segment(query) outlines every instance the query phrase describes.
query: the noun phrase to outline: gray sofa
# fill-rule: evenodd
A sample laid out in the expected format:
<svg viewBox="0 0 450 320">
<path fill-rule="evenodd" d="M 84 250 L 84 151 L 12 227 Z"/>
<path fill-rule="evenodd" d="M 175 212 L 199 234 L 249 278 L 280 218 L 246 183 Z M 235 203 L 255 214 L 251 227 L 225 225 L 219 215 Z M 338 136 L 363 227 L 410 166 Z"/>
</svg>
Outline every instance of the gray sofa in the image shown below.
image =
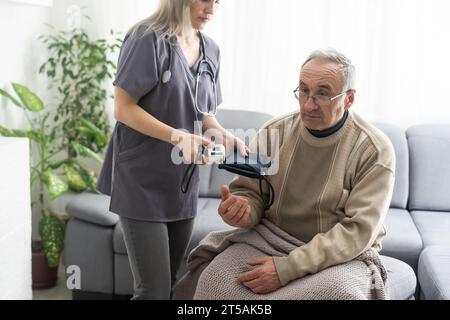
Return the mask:
<svg viewBox="0 0 450 320">
<path fill-rule="evenodd" d="M 385 223 L 389 232 L 383 243 L 382 255 L 389 274 L 389 290 L 392 298 L 400 300 L 419 298 L 424 299 L 450 299 L 450 216 L 450 126 L 418 126 L 410 128 L 406 133 L 401 129 L 392 125 L 378 123 L 374 124 L 390 138 L 394 146 L 397 158 L 396 181 L 391 207 Z M 67 226 L 64 256 L 65 266 L 76 265 L 81 268 L 81 290 L 73 291 L 73 298 L 78 299 L 106 299 L 129 298 L 133 291 L 133 282 L 118 216 L 108 211 L 109 200 L 107 196 L 83 193 L 68 203 L 66 211 L 72 217 Z M 229 229 L 218 216 L 217 209 L 220 202 L 220 186 L 229 182 L 233 176 L 214 167 L 202 167 L 198 214 L 189 248 L 195 247 L 198 242 L 211 231 Z M 220 122 L 227 128 L 257 129 L 272 117 L 268 114 L 242 111 L 221 110 L 217 116 Z M 182 267 L 181 274 L 186 270 Z"/>
</svg>

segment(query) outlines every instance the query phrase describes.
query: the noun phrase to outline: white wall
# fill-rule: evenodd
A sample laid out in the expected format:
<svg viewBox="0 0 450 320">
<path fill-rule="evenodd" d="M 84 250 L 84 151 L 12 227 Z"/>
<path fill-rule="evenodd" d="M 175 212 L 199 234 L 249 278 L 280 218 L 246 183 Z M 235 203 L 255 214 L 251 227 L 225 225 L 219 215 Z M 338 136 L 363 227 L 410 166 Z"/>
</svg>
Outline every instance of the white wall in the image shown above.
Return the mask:
<svg viewBox="0 0 450 320">
<path fill-rule="evenodd" d="M 14 82 L 22 83 L 28 86 L 40 96 L 45 101 L 49 101 L 50 94 L 47 89 L 47 82 L 46 78 L 38 74 L 39 67 L 46 60 L 47 54 L 46 48 L 37 38 L 41 35 L 46 33 L 49 29 L 45 24 L 50 23 L 51 13 L 51 7 L 44 5 L 32 5 L 33 0 L 29 3 L 18 1 L 0 0 L 0 37 L 2 41 L 0 52 L 0 88 L 13 92 L 10 83 Z M 24 128 L 28 125 L 22 111 L 16 107 L 7 103 L 5 99 L 0 98 L 0 125 L 6 126 L 12 128 Z M 33 238 L 37 238 L 37 225 L 39 216 L 33 213 Z M 48 1 L 41 1 L 40 3 L 48 3 Z"/>
<path fill-rule="evenodd" d="M 434 123 L 450 123 L 449 101 L 444 96 L 450 89 L 448 78 L 450 71 L 450 43 L 445 31 L 450 29 L 450 1 L 446 0 L 281 0 L 226 0 L 221 2 L 217 14 L 206 30 L 220 45 L 222 53 L 221 77 L 224 101 L 223 107 L 242 108 L 280 115 L 300 108 L 292 92 L 298 84 L 300 66 L 312 50 L 327 47 L 334 47 L 348 56 L 356 66 L 357 77 L 355 105 L 351 108 L 371 121 L 389 122 L 405 128 L 415 124 Z"/>
<path fill-rule="evenodd" d="M 221 2 L 215 18 L 204 31 L 214 38 L 221 48 L 222 56 L 221 81 L 224 100 L 223 107 L 268 112 L 278 116 L 300 108 L 291 91 L 297 86 L 300 65 L 312 50 L 325 47 L 335 47 L 352 59 L 357 69 L 357 97 L 353 109 L 371 121 L 389 122 L 405 128 L 412 125 L 427 123 L 450 123 L 450 115 L 447 101 L 440 93 L 450 90 L 450 82 L 446 80 L 450 69 L 449 55 L 450 43 L 441 32 L 450 28 L 448 16 L 450 4 L 447 0 L 321 0 L 227 0 Z M 67 7 L 73 3 L 79 6 L 87 6 L 86 13 L 92 17 L 91 24 L 83 26 L 95 35 L 106 36 L 110 28 L 124 32 L 135 22 L 152 13 L 159 0 L 57 0 L 54 12 L 56 19 L 63 25 Z"/>
<path fill-rule="evenodd" d="M 0 300 L 19 300 L 32 298 L 31 281 L 31 220 L 29 174 L 29 151 L 27 139 L 10 139 L 0 138 L 0 252 Z"/>
<path fill-rule="evenodd" d="M 54 2 L 52 13 L 52 23 L 59 28 L 66 28 L 69 23 L 73 22 L 72 16 L 77 7 L 82 9 L 82 14 L 91 17 L 90 21 L 81 18 L 81 27 L 88 30 L 90 34 L 96 37 L 108 37 L 110 29 L 121 32 L 125 32 L 131 27 L 133 23 L 150 15 L 156 7 L 157 0 L 134 1 L 112 0 L 58 0 Z"/>
<path fill-rule="evenodd" d="M 0 53 L 0 87 L 11 89 L 9 85 L 12 81 L 26 84 L 36 92 L 45 96 L 46 90 L 46 85 L 45 78 L 38 75 L 39 66 L 46 60 L 46 50 L 44 45 L 37 40 L 40 35 L 45 33 L 49 29 L 44 24 L 49 23 L 51 8 L 46 6 L 34 5 L 18 2 L 4 0 L 0 0 L 0 34 L 2 41 Z M 3 109 L 0 113 L 0 124 L 19 127 L 27 124 L 26 123 L 21 111 L 11 106 L 4 108 L 5 104 L 5 100 L 0 100 L 0 105 Z"/>
<path fill-rule="evenodd" d="M 90 37 L 107 39 L 112 42 L 116 37 L 123 38 L 128 30 L 136 23 L 140 20 L 150 16 L 156 8 L 158 0 L 142 0 L 136 1 L 110 0 L 58 0 L 54 2 L 51 17 L 51 23 L 58 29 L 66 29 L 70 26 L 77 24 L 83 29 L 87 31 Z M 110 122 L 112 126 L 116 123 L 113 115 L 113 100 L 110 99 L 107 106 Z M 111 60 L 116 63 L 119 55 L 119 49 L 116 53 L 110 56 Z M 76 17 L 77 9 L 81 14 L 81 18 L 77 19 Z M 118 36 L 113 36 L 109 33 L 112 29 Z M 112 79 L 109 89 L 111 93 L 113 92 Z M 90 20 L 83 18 L 85 16 L 90 17 Z"/>
</svg>

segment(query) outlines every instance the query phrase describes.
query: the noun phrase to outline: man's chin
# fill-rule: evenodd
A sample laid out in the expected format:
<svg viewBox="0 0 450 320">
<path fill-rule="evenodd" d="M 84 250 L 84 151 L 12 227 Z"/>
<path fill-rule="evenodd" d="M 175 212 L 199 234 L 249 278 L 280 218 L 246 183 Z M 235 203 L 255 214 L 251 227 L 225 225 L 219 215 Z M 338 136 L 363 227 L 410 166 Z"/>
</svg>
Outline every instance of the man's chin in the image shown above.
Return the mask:
<svg viewBox="0 0 450 320">
<path fill-rule="evenodd" d="M 322 118 L 317 117 L 313 117 L 306 115 L 302 115 L 302 120 L 306 128 L 307 128 L 311 130 L 318 131 L 322 130 L 320 123 L 321 119 Z"/>
</svg>

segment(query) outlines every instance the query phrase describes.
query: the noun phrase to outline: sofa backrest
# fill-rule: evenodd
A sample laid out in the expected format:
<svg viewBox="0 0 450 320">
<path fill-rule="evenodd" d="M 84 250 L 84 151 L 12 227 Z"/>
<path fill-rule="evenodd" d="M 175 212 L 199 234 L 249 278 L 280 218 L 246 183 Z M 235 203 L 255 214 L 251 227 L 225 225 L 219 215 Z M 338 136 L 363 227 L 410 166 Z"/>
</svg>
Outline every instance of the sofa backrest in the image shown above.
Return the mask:
<svg viewBox="0 0 450 320">
<path fill-rule="evenodd" d="M 450 211 L 450 125 L 422 125 L 410 127 L 407 131 L 407 136 L 410 153 L 410 192 L 409 209 L 414 210 L 437 211 Z"/>
<path fill-rule="evenodd" d="M 409 164 L 408 145 L 405 133 L 405 131 L 399 127 L 391 124 L 381 123 L 374 123 L 374 125 L 384 133 L 391 141 L 395 150 L 396 162 L 395 182 L 393 195 L 390 208 L 406 209 L 407 208 L 409 189 Z"/>
<path fill-rule="evenodd" d="M 266 113 L 238 110 L 219 109 L 216 117 L 221 125 L 226 129 L 229 130 L 241 129 L 245 131 L 252 129 L 251 131 L 257 132 L 265 123 L 271 120 L 274 116 Z M 220 189 L 222 185 L 230 183 L 234 176 L 234 175 L 223 170 L 219 170 L 217 165 L 212 166 L 200 166 L 200 197 L 221 198 Z M 253 139 L 253 135 L 248 138 Z"/>
</svg>

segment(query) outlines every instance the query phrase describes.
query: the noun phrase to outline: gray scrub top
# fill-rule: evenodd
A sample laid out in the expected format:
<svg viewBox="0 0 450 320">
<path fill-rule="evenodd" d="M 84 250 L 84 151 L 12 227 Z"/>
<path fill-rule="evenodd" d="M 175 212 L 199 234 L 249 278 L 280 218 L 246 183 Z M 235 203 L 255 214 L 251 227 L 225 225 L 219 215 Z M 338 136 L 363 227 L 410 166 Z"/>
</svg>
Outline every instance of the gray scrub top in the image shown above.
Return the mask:
<svg viewBox="0 0 450 320">
<path fill-rule="evenodd" d="M 190 219 L 196 216 L 199 185 L 199 177 L 198 168 L 196 169 L 187 193 L 181 193 L 182 180 L 188 165 L 176 165 L 171 161 L 172 145 L 140 133 L 119 122 L 115 126 L 98 181 L 98 189 L 103 193 L 111 196 L 110 211 L 124 217 L 139 220 L 157 222 L 168 222 Z M 195 73 L 201 59 L 205 59 L 210 63 L 216 84 L 217 105 L 220 105 L 222 101 L 219 77 L 220 54 L 218 45 L 210 38 L 203 34 L 205 53 L 191 69 L 175 37 L 169 39 L 162 37 L 160 32 L 153 32 L 142 37 L 142 27 L 134 37 L 127 35 L 124 40 L 119 57 L 118 68 L 114 85 L 119 87 L 138 100 L 138 105 L 147 112 L 164 123 L 176 129 L 185 129 L 194 134 L 196 115 L 199 121 L 203 120 L 202 114 L 197 112 L 194 107 Z M 202 77 L 198 88 L 200 98 L 215 101 L 212 81 L 207 77 Z M 173 56 L 171 69 L 172 75 L 170 82 L 165 84 L 161 81 L 163 73 L 169 69 L 170 51 L 169 46 L 172 46 Z M 200 103 L 200 109 L 204 109 L 207 103 Z"/>
</svg>

